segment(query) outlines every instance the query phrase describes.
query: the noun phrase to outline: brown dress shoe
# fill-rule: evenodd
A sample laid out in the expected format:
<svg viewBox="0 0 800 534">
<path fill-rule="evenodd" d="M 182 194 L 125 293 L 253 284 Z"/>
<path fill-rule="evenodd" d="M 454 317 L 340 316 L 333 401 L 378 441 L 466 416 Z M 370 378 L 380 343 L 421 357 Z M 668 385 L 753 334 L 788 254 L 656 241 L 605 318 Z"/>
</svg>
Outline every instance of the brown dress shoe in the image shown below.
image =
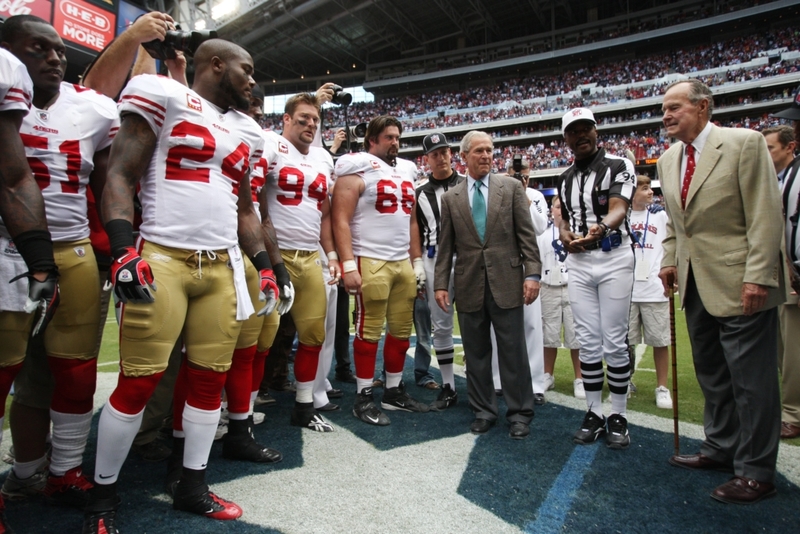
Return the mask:
<svg viewBox="0 0 800 534">
<path fill-rule="evenodd" d="M 780 439 L 792 439 L 800 436 L 800 427 L 786 422 L 781 422 L 781 428 Z"/>
<path fill-rule="evenodd" d="M 729 472 L 733 472 L 732 465 L 722 463 L 700 453 L 688 455 L 674 455 L 668 460 L 671 465 L 691 470 L 712 470 Z"/>
<path fill-rule="evenodd" d="M 777 492 L 774 484 L 766 482 L 761 482 L 743 477 L 737 476 L 718 487 L 711 493 L 711 497 L 721 502 L 733 504 L 754 504 L 766 498 L 773 497 Z"/>
</svg>

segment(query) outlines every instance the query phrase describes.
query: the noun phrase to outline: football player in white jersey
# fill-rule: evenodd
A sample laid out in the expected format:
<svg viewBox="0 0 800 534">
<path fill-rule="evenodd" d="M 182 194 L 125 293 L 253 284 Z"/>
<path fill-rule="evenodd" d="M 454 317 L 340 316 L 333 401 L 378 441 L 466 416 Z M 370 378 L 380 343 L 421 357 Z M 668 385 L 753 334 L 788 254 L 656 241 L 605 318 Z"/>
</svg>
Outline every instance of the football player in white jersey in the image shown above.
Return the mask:
<svg viewBox="0 0 800 534">
<path fill-rule="evenodd" d="M 383 409 L 419 412 L 429 412 L 429 407 L 411 398 L 405 391 L 402 374 L 413 321 L 413 309 L 416 293 L 424 288 L 425 273 L 421 256 L 420 236 L 416 218 L 414 181 L 417 173 L 416 166 L 409 161 L 397 158 L 402 125 L 395 117 L 379 116 L 369 122 L 364 142 L 367 152 L 341 156 L 335 167 L 336 183 L 333 198 L 333 227 L 337 247 L 342 263 L 344 286 L 356 299 L 354 355 L 358 392 L 353 412 L 356 417 L 369 424 L 384 426 L 390 423 L 389 418 L 378 409 L 374 402 L 372 386 L 379 340 L 386 322 L 387 332 L 384 348 L 384 361 L 386 373 L 386 389 L 381 404 Z"/>
<path fill-rule="evenodd" d="M 290 311 L 298 332 L 299 342 L 294 365 L 297 392 L 295 405 L 291 415 L 291 424 L 324 432 L 332 431 L 333 427 L 314 410 L 312 392 L 318 365 L 320 351 L 325 338 L 326 297 L 318 249 L 321 244 L 329 262 L 329 269 L 338 282 L 339 264 L 333 241 L 330 219 L 330 203 L 327 192 L 329 180 L 333 172 L 333 163 L 330 153 L 321 147 L 312 146 L 320 121 L 320 108 L 315 94 L 301 93 L 286 101 L 282 135 L 266 131 L 264 157 L 267 163 L 266 183 L 258 202 L 265 228 L 274 228 L 282 258 L 294 282 L 295 301 Z"/>
<path fill-rule="evenodd" d="M 25 64 L 34 86 L 33 107 L 23 121 L 20 133 L 33 174 L 43 194 L 48 224 L 51 232 L 59 270 L 63 302 L 43 340 L 49 370 L 27 365 L 21 375 L 52 372 L 54 387 L 51 400 L 44 399 L 44 407 L 49 406 L 49 418 L 53 424 L 49 476 L 45 479 L 47 457 L 44 445 L 49 424 L 47 411 L 37 412 L 38 424 L 19 420 L 18 432 L 35 427 L 39 432 L 34 437 L 37 451 L 32 456 L 24 441 L 16 443 L 21 453 L 3 487 L 5 496 L 16 497 L 34 494 L 39 490 L 51 501 L 81 507 L 85 505 L 90 484 L 82 474 L 82 457 L 91 424 L 96 377 L 96 358 L 97 332 L 100 322 L 100 285 L 97 265 L 89 237 L 86 188 L 91 186 L 96 197 L 102 193 L 111 141 L 120 123 L 112 100 L 91 90 L 63 82 L 66 67 L 65 46 L 53 27 L 38 17 L 16 16 L 8 19 L 3 28 L 3 45 Z M 0 340 L 5 346 L 13 346 L 23 359 L 32 317 L 12 304 L 5 315 Z M 15 288 L 17 297 L 3 295 L 5 303 L 22 303 L 26 290 L 21 284 Z M 20 275 L 27 268 L 20 262 L 17 266 Z"/>
<path fill-rule="evenodd" d="M 31 105 L 33 87 L 25 66 L 7 50 L 0 48 L 0 142 L 4 148 L 0 153 L 0 212 L 4 225 L 3 239 L 13 238 L 16 247 L 3 247 L 3 255 L 0 259 L 0 268 L 6 265 L 6 256 L 12 253 L 21 255 L 30 273 L 28 291 L 28 296 L 32 303 L 38 298 L 55 312 L 58 302 L 57 270 L 53 256 L 52 242 L 47 227 L 43 199 L 26 160 L 25 151 L 18 130 Z M 0 425 L 2 425 L 7 395 L 23 361 L 19 354 L 5 349 L 0 355 Z M 3 498 L 0 494 L 0 533 L 9 531 L 5 519 Z M 4 323 L 6 314 L 0 311 L 0 324 Z"/>
<path fill-rule="evenodd" d="M 240 507 L 209 492 L 204 475 L 219 418 L 220 395 L 242 322 L 254 312 L 246 286 L 242 248 L 259 272 L 262 290 L 274 306 L 278 290 L 257 216 L 253 208 L 247 169 L 260 159 L 264 141 L 259 128 L 249 117 L 236 110 L 248 106 L 254 67 L 249 53 L 233 43 L 217 39 L 204 42 L 194 54 L 195 76 L 192 90 L 166 77 L 143 75 L 132 79 L 120 98 L 121 127 L 113 145 L 101 210 L 115 259 L 111 273 L 114 290 L 123 302 L 120 338 L 121 370 L 117 386 L 100 416 L 94 486 L 84 520 L 84 532 L 116 532 L 117 479 L 139 425 L 146 402 L 163 373 L 175 341 L 181 334 L 187 351 L 187 398 L 182 421 L 185 438 L 182 474 L 173 494 L 173 508 L 217 519 L 235 519 L 243 513 Z M 135 247 L 132 232 L 133 197 L 138 183 L 143 211 L 139 245 Z M 259 313 L 271 311 L 269 303 Z"/>
</svg>

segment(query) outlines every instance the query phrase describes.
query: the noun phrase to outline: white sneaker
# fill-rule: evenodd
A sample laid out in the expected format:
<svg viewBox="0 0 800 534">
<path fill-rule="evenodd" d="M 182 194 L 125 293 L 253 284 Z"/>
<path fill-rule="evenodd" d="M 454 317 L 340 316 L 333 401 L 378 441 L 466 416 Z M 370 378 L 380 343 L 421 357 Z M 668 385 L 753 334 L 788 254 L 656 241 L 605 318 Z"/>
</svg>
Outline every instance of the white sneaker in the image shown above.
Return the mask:
<svg viewBox="0 0 800 534">
<path fill-rule="evenodd" d="M 663 409 L 672 409 L 673 405 L 671 397 L 670 392 L 665 386 L 660 386 L 655 389 L 655 394 L 656 404 L 658 408 Z"/>
<path fill-rule="evenodd" d="M 575 379 L 573 383 L 573 387 L 574 397 L 580 399 L 585 399 L 586 395 L 582 379 Z"/>
<path fill-rule="evenodd" d="M 554 376 L 548 373 L 544 373 L 544 387 L 545 391 L 553 390 L 554 386 Z"/>
<path fill-rule="evenodd" d="M 226 422 L 224 423 L 220 421 L 218 424 L 215 434 L 214 440 L 216 441 L 222 438 L 228 431 L 228 423 Z"/>
<path fill-rule="evenodd" d="M 262 424 L 265 420 L 265 414 L 262 412 L 253 412 L 253 424 L 256 425 Z"/>
</svg>

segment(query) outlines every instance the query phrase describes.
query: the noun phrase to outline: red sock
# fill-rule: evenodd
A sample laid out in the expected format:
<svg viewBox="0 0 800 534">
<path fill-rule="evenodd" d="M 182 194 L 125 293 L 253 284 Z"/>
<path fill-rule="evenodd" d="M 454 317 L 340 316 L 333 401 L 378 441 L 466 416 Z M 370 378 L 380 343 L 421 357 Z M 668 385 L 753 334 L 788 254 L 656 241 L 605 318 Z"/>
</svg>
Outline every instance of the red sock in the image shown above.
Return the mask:
<svg viewBox="0 0 800 534">
<path fill-rule="evenodd" d="M 295 357 L 294 370 L 295 378 L 297 382 L 313 382 L 316 376 L 321 346 L 310 346 L 300 343 Z"/>
<path fill-rule="evenodd" d="M 188 366 L 185 354 L 182 354 L 180 368 L 175 383 L 173 395 L 173 430 L 179 431 L 183 431 L 182 420 L 183 422 L 183 412 L 188 394 Z"/>
<path fill-rule="evenodd" d="M 253 367 L 251 385 L 251 391 L 258 391 L 265 372 L 265 363 L 270 351 L 268 348 L 264 351 L 257 351 L 254 356 L 253 363 Z"/>
<path fill-rule="evenodd" d="M 188 394 L 186 400 L 187 405 L 200 410 L 211 411 L 219 409 L 221 404 L 221 393 L 225 383 L 226 373 L 221 373 L 205 369 L 196 369 L 187 365 L 186 369 L 188 381 Z M 248 407 L 245 411 L 245 414 L 249 409 L 249 391 L 248 393 Z"/>
<path fill-rule="evenodd" d="M 357 378 L 367 379 L 371 381 L 374 375 L 377 356 L 378 342 L 370 342 L 356 337 L 353 344 L 354 350 L 354 362 Z"/>
<path fill-rule="evenodd" d="M 410 341 L 407 339 L 403 340 L 397 339 L 387 332 L 384 347 L 384 358 L 385 368 L 388 373 L 402 373 L 406 357 L 406 353 L 410 345 Z"/>
<path fill-rule="evenodd" d="M 147 376 L 129 377 L 120 372 L 118 378 L 118 383 L 116 388 L 109 398 L 109 402 L 117 411 L 127 415 L 137 415 L 144 409 L 148 401 L 164 373 L 162 372 Z"/>
<path fill-rule="evenodd" d="M 227 398 L 229 412 L 233 413 L 244 414 L 248 413 L 250 406 L 250 398 L 252 383 L 252 377 L 254 357 L 257 349 L 256 345 L 247 348 L 234 350 L 231 367 L 226 374 L 225 387 Z"/>
<path fill-rule="evenodd" d="M 96 387 L 97 359 L 84 360 L 59 358 L 48 355 L 49 366 L 53 375 L 55 385 L 50 408 L 57 412 L 73 414 L 83 414 L 93 411 L 93 398 Z"/>
</svg>

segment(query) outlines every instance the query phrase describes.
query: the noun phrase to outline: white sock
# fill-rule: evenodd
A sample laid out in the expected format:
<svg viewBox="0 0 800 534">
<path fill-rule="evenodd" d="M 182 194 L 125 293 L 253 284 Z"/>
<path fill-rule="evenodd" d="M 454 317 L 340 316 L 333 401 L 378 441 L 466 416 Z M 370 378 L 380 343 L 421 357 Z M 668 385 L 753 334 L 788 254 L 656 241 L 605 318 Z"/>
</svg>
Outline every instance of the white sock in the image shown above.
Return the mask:
<svg viewBox="0 0 800 534">
<path fill-rule="evenodd" d="M 195 470 L 201 470 L 206 468 L 211 448 L 219 420 L 220 410 L 204 410 L 190 406 L 186 403 L 183 414 L 183 426 L 185 437 L 183 467 Z"/>
<path fill-rule="evenodd" d="M 257 398 L 259 391 L 257 388 L 256 390 L 252 391 L 250 397 L 250 405 L 248 415 L 252 415 L 254 411 L 254 403 L 256 398 Z"/>
<path fill-rule="evenodd" d="M 301 403 L 313 403 L 313 388 L 314 380 L 306 382 L 296 382 L 296 402 Z"/>
<path fill-rule="evenodd" d="M 454 367 L 452 363 L 448 364 L 441 364 L 439 365 L 442 378 L 444 384 L 449 384 L 454 392 L 455 391 L 454 374 Z"/>
<path fill-rule="evenodd" d="M 227 417 L 231 420 L 246 420 L 250 414 L 251 413 L 239 413 L 229 412 Z"/>
<path fill-rule="evenodd" d="M 626 411 L 627 403 L 627 394 L 622 394 L 610 393 L 611 401 L 611 414 L 617 413 L 621 415 L 627 419 Z"/>
<path fill-rule="evenodd" d="M 394 373 L 386 372 L 386 388 L 393 388 L 399 386 L 402 379 L 402 372 L 398 373 Z"/>
<path fill-rule="evenodd" d="M 586 400 L 588 408 L 591 411 L 601 418 L 603 417 L 602 406 L 602 391 L 590 391 L 586 390 Z"/>
<path fill-rule="evenodd" d="M 366 388 L 372 388 L 373 383 L 373 379 L 364 379 L 356 377 L 357 383 L 357 393 L 361 393 L 362 390 Z"/>
<path fill-rule="evenodd" d="M 49 469 L 51 474 L 57 476 L 62 476 L 71 469 L 81 466 L 83 453 L 85 449 L 93 413 L 92 411 L 82 414 L 67 414 L 50 409 L 50 416 L 53 424 L 52 429 L 52 438 L 51 461 Z"/>
<path fill-rule="evenodd" d="M 34 475 L 39 469 L 41 467 L 47 463 L 47 456 L 45 453 L 41 458 L 27 462 L 22 462 L 14 461 L 13 470 L 18 479 L 27 479 Z"/>
<path fill-rule="evenodd" d="M 125 414 L 116 410 L 108 401 L 102 411 L 99 422 L 96 458 L 94 479 L 96 483 L 105 485 L 115 483 L 118 477 L 119 472 L 128 454 L 134 439 L 141 425 L 144 410 L 134 415 Z"/>
</svg>

